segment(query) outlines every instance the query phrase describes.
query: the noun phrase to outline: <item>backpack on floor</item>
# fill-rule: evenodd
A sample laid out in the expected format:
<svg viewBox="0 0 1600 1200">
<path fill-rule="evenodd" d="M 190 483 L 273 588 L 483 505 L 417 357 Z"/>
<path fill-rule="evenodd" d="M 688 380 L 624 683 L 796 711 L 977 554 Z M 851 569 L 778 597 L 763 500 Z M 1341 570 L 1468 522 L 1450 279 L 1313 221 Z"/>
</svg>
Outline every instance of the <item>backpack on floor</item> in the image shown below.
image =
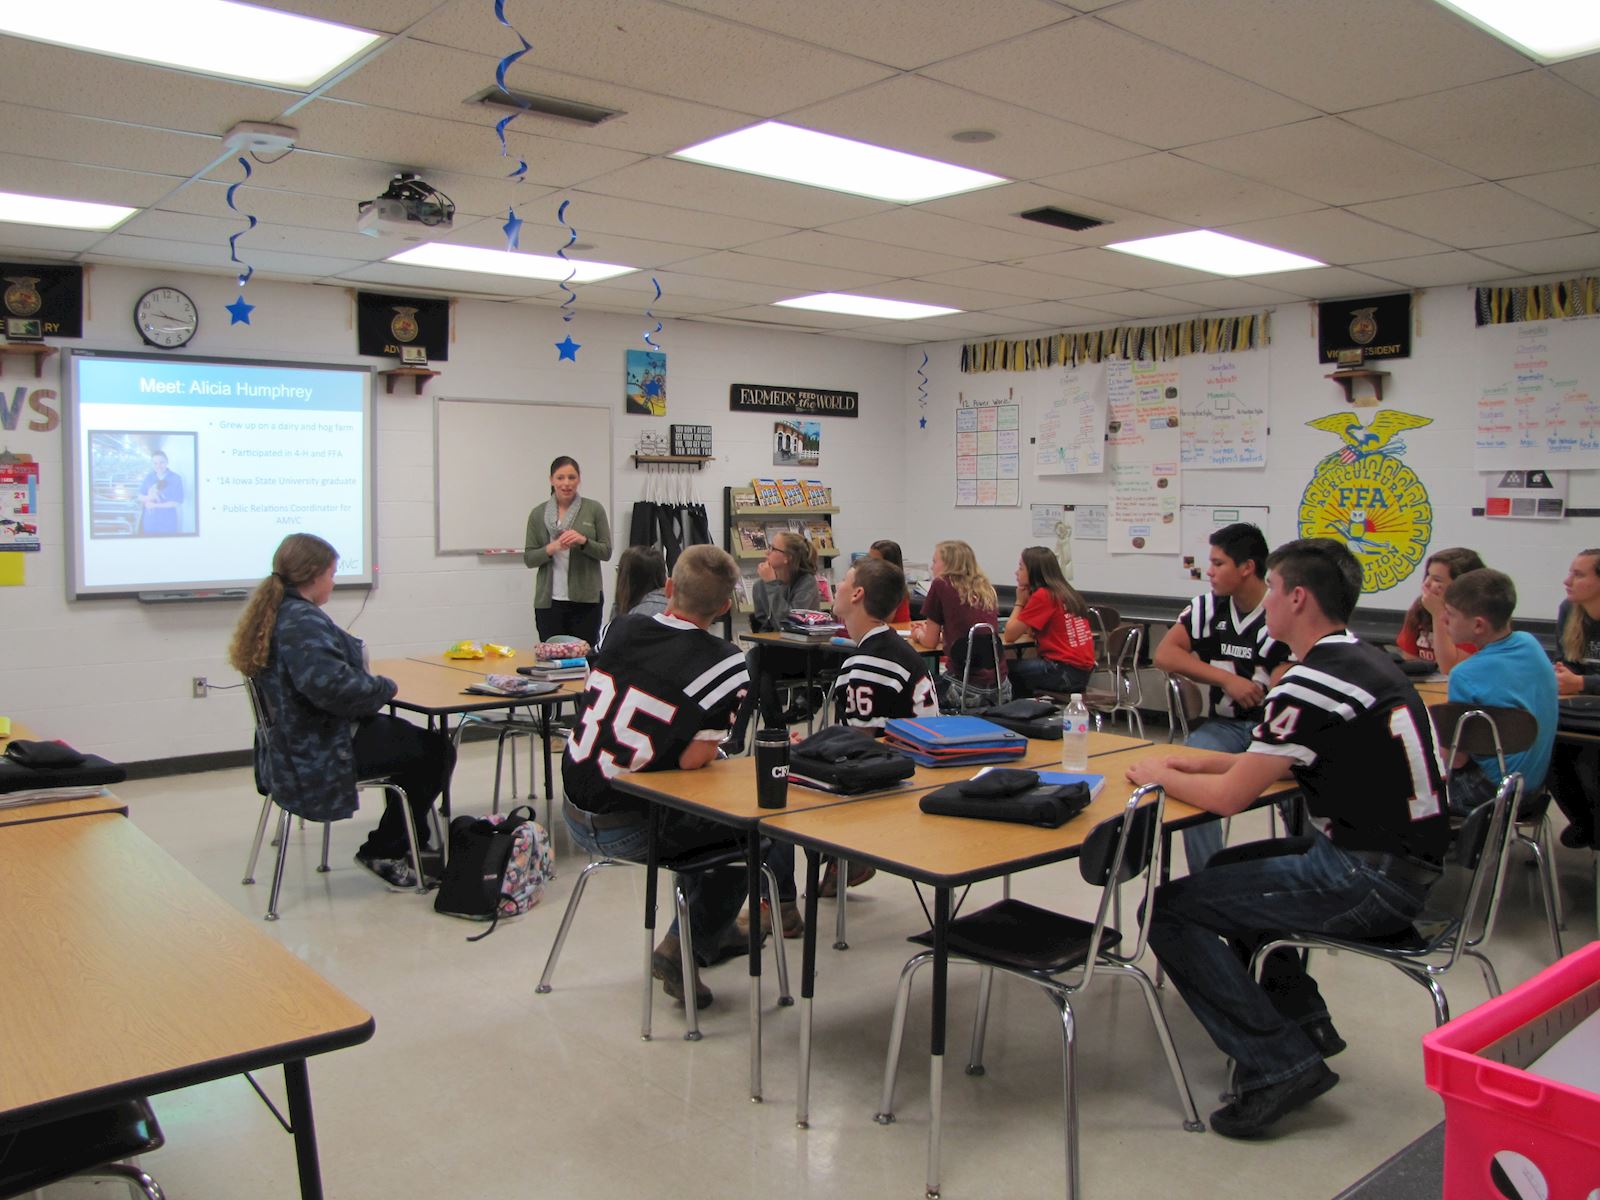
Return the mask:
<svg viewBox="0 0 1600 1200">
<path fill-rule="evenodd" d="M 489 929 L 466 940 L 477 941 L 491 934 L 500 918 L 521 915 L 538 902 L 554 869 L 549 833 L 535 820 L 532 807 L 521 806 L 506 813 L 483 817 L 461 816 L 450 821 L 449 856 L 435 901 L 436 913 L 492 922 Z"/>
</svg>

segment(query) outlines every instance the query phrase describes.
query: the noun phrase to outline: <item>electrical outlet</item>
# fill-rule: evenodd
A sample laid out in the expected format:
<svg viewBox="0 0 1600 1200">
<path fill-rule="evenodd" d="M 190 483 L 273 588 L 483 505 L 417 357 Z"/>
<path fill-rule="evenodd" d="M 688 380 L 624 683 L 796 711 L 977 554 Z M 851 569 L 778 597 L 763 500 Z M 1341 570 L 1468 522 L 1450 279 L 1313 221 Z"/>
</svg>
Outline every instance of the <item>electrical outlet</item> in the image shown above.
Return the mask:
<svg viewBox="0 0 1600 1200">
<path fill-rule="evenodd" d="M 194 677 L 192 681 L 192 690 L 193 698 L 198 699 L 206 699 L 208 696 L 208 683 L 206 677 Z"/>
</svg>

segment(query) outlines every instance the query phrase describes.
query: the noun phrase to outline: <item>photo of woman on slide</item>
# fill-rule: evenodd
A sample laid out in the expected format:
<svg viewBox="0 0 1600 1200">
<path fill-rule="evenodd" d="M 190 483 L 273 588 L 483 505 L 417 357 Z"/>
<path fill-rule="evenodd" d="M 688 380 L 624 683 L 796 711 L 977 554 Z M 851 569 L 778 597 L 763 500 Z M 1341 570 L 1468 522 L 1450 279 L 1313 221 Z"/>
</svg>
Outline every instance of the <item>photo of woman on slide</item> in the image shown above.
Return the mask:
<svg viewBox="0 0 1600 1200">
<path fill-rule="evenodd" d="M 91 508 L 91 537 L 100 538 L 194 536 L 197 532 L 197 499 L 194 485 L 197 462 L 197 435 L 188 432 L 108 431 L 89 431 Z"/>
</svg>

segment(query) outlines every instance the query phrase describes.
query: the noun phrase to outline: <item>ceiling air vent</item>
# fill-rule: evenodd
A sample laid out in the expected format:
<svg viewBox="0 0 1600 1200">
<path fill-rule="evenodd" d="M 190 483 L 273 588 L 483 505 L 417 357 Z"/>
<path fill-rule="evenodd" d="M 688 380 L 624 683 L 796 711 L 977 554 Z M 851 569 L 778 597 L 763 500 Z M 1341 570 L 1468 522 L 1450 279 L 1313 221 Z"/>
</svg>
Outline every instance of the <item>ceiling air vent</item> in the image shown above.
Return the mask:
<svg viewBox="0 0 1600 1200">
<path fill-rule="evenodd" d="M 1074 231 L 1083 231 L 1101 226 L 1107 223 L 1102 220 L 1056 207 L 1045 206 L 1017 214 L 1023 219 Z"/>
<path fill-rule="evenodd" d="M 465 102 L 517 113 L 531 113 L 590 126 L 596 126 L 616 116 L 625 115 L 621 110 L 614 110 L 577 101 L 531 93 L 511 91 L 509 95 L 492 85 L 466 98 Z"/>
</svg>

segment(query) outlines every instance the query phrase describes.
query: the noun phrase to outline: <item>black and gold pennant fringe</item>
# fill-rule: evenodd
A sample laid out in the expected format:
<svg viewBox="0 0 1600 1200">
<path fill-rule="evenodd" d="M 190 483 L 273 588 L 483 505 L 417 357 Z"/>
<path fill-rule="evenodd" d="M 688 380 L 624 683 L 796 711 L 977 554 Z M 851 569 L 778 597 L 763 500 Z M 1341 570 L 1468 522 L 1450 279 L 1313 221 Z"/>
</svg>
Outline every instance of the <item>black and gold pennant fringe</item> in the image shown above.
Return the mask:
<svg viewBox="0 0 1600 1200">
<path fill-rule="evenodd" d="M 1595 315 L 1600 312 L 1600 277 L 1590 276 L 1540 284 L 1499 287 L 1481 287 L 1476 289 L 1475 308 L 1476 322 L 1479 326 Z"/>
<path fill-rule="evenodd" d="M 1208 319 L 1195 319 L 1159 326 L 1125 326 L 1017 340 L 994 340 L 963 345 L 960 370 L 964 373 L 1035 370 L 1058 366 L 1071 366 L 1113 358 L 1158 361 L 1195 354 L 1245 351 L 1263 348 L 1270 344 L 1270 312 Z"/>
</svg>

